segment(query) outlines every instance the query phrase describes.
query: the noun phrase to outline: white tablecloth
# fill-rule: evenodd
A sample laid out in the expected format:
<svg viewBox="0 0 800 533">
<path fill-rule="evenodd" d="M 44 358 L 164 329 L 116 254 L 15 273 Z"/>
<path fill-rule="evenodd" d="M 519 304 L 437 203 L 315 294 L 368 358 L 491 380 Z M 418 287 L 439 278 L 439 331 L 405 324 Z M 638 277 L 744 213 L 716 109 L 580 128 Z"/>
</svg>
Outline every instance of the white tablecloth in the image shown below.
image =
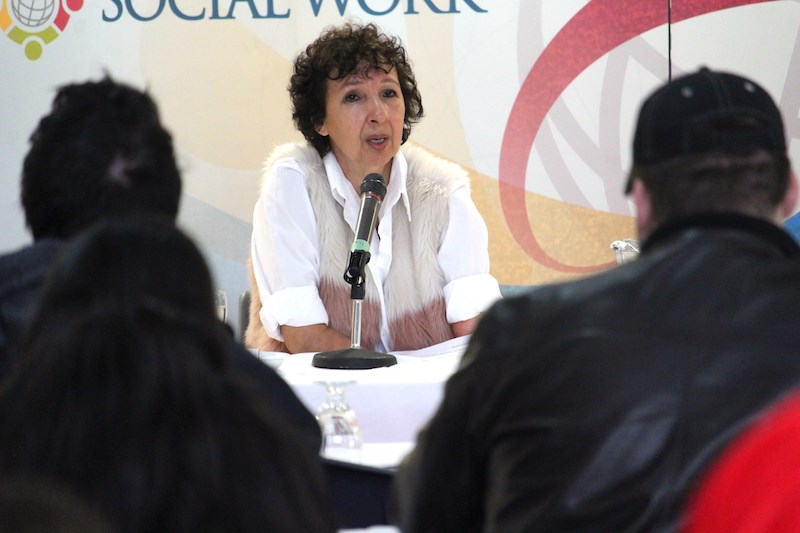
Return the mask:
<svg viewBox="0 0 800 533">
<path fill-rule="evenodd" d="M 396 450 L 408 450 L 415 441 L 417 433 L 433 414 L 441 401 L 446 380 L 455 370 L 468 341 L 465 336 L 422 350 L 411 352 L 395 352 L 398 363 L 391 367 L 363 370 L 338 370 L 315 368 L 311 363 L 314 353 L 295 354 L 290 356 L 260 352 L 259 356 L 277 369 L 279 373 L 291 386 L 300 399 L 312 412 L 316 411 L 325 398 L 325 390 L 319 381 L 353 381 L 345 389 L 345 400 L 357 414 L 366 450 L 371 444 L 386 443 L 392 446 L 376 446 L 372 448 L 389 450 L 383 459 L 370 453 L 365 463 L 377 466 L 390 466 L 398 460 Z"/>
</svg>

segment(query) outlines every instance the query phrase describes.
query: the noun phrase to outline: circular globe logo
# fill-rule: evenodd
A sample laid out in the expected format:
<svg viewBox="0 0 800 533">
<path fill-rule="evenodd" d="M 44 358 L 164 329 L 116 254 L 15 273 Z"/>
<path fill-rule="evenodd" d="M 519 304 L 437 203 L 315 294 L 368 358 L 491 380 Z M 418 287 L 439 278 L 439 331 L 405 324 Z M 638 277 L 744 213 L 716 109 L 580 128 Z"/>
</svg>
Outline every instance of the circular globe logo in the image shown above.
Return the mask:
<svg viewBox="0 0 800 533">
<path fill-rule="evenodd" d="M 5 33 L 9 39 L 22 47 L 25 57 L 32 61 L 38 60 L 42 54 L 44 46 L 54 41 L 66 28 L 71 16 L 82 8 L 84 0 L 0 0 L 0 31 Z"/>
<path fill-rule="evenodd" d="M 45 25 L 51 17 L 55 9 L 55 0 L 11 0 L 12 11 L 18 22 L 30 28 L 36 28 Z"/>
</svg>

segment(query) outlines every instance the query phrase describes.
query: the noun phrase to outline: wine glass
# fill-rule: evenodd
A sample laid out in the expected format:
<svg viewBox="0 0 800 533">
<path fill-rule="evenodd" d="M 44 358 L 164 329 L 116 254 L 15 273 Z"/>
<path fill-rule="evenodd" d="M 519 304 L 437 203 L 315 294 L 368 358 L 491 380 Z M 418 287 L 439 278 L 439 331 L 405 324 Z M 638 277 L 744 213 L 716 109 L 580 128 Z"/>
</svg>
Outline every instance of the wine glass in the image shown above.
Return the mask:
<svg viewBox="0 0 800 533">
<path fill-rule="evenodd" d="M 223 322 L 227 322 L 227 298 L 226 294 L 224 290 L 216 290 L 215 297 L 215 306 L 218 318 Z"/>
<path fill-rule="evenodd" d="M 326 387 L 326 397 L 316 414 L 316 418 L 320 425 L 323 435 L 323 446 L 322 453 L 326 457 L 343 461 L 358 463 L 361 459 L 362 438 L 358 421 L 354 412 L 346 402 L 344 398 L 345 386 L 355 382 L 316 382 Z"/>
</svg>

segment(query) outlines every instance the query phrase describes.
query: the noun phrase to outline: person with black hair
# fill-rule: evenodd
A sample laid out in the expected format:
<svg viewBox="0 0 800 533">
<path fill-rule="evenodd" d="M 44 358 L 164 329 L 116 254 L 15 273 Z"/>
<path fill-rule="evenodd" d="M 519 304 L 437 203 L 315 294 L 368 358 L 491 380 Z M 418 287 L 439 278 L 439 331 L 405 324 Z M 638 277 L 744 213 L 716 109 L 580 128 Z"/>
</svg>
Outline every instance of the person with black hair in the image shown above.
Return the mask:
<svg viewBox="0 0 800 533">
<path fill-rule="evenodd" d="M 47 478 L 24 475 L 13 475 L 0 478 L 0 531 L 7 533 L 114 533 L 114 529 L 107 522 L 104 517 L 71 491 Z"/>
<path fill-rule="evenodd" d="M 199 249 L 168 220 L 131 218 L 101 222 L 76 237 L 55 260 L 20 346 L 20 354 L 0 389 L 0 475 L 28 475 L 45 477 L 62 484 L 97 510 L 120 532 L 170 531 L 174 533 L 206 531 L 265 532 L 331 532 L 336 530 L 332 500 L 318 454 L 291 416 L 265 399 L 257 385 L 241 373 L 235 360 L 238 346 L 215 313 L 211 277 Z M 273 387 L 291 390 L 275 375 Z"/>
<path fill-rule="evenodd" d="M 799 187 L 791 172 L 782 117 L 770 95 L 754 81 L 735 74 L 703 69 L 667 82 L 646 99 L 640 109 L 633 142 L 633 164 L 626 189 L 634 204 L 642 254 L 634 261 L 584 279 L 552 285 L 496 304 L 482 319 L 455 374 L 448 380 L 442 404 L 395 475 L 393 518 L 405 533 L 423 531 L 676 532 L 687 494 L 728 441 L 772 403 L 800 384 L 800 330 L 793 321 L 800 313 L 800 248 L 780 226 L 795 207 Z"/>
<path fill-rule="evenodd" d="M 21 199 L 27 225 L 34 239 L 33 244 L 0 256 L 0 376 L 2 376 L 29 315 L 46 270 L 64 242 L 97 221 L 113 217 L 137 214 L 161 215 L 172 220 L 177 216 L 181 192 L 181 177 L 175 158 L 171 135 L 161 123 L 157 107 L 150 95 L 106 76 L 100 80 L 68 84 L 59 88 L 52 102 L 51 110 L 40 121 L 30 138 L 30 148 L 24 159 L 21 182 Z"/>
<path fill-rule="evenodd" d="M 156 102 L 148 93 L 116 81 L 107 75 L 100 80 L 66 84 L 57 90 L 50 112 L 42 118 L 31 136 L 31 146 L 23 165 L 21 194 L 27 223 L 34 237 L 34 244 L 0 257 L 0 379 L 5 375 L 15 356 L 15 349 L 30 316 L 46 272 L 63 246 L 81 231 L 98 222 L 120 218 L 147 216 L 174 223 L 178 213 L 182 183 L 171 136 L 160 120 Z M 306 436 L 307 446 L 317 452 L 321 446 L 320 429 L 313 416 L 273 370 L 235 342 L 231 333 L 230 342 L 235 365 L 244 377 L 254 382 L 270 405 L 285 412 Z M 173 263 L 171 270 L 152 272 L 148 275 L 170 275 L 193 276 L 190 272 Z"/>
</svg>

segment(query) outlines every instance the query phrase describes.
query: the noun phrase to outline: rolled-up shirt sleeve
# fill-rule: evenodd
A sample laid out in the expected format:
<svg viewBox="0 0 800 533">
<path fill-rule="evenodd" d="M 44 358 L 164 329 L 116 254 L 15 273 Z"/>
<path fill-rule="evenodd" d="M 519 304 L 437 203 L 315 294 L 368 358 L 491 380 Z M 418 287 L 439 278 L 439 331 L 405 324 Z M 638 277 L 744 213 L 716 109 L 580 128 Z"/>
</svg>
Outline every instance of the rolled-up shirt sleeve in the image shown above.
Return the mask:
<svg viewBox="0 0 800 533">
<path fill-rule="evenodd" d="M 315 217 L 302 173 L 292 160 L 281 160 L 274 165 L 271 176 L 265 181 L 254 211 L 251 247 L 252 265 L 262 305 L 260 318 L 268 334 L 277 340 L 283 340 L 280 330 L 281 325 L 302 326 L 328 322 L 328 316 L 318 292 L 319 250 Z"/>
<path fill-rule="evenodd" d="M 438 259 L 445 278 L 444 292 L 446 305 L 446 315 L 448 322 L 453 323 L 473 318 L 484 311 L 501 297 L 498 282 L 489 272 L 490 268 L 488 245 L 488 231 L 485 223 L 471 198 L 468 187 L 461 187 L 452 193 L 448 203 L 449 215 L 448 224 L 439 249 Z"/>
</svg>

